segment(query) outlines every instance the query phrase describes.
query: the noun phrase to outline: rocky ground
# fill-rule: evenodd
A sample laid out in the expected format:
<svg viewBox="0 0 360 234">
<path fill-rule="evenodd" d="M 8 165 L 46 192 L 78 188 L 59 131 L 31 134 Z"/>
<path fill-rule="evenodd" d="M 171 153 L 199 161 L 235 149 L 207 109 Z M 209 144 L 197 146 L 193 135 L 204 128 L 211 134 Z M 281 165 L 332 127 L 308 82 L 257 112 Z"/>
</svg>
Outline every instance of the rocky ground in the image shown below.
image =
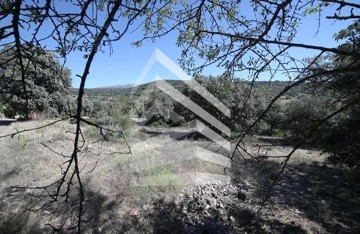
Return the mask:
<svg viewBox="0 0 360 234">
<path fill-rule="evenodd" d="M 172 232 L 181 233 L 229 233 L 249 231 L 253 229 L 252 221 L 254 217 L 254 208 L 250 206 L 250 197 L 251 189 L 245 184 L 232 185 L 228 184 L 214 183 L 216 184 L 209 184 L 193 186 L 176 195 L 167 195 L 155 202 L 152 208 L 146 212 L 146 217 L 157 217 L 155 220 L 154 233 L 168 233 Z"/>
<path fill-rule="evenodd" d="M 127 147 L 119 147 L 113 143 L 102 143 L 98 145 L 89 140 L 81 152 L 81 163 L 84 167 L 83 180 L 86 190 L 85 214 L 84 233 L 360 233 L 360 200 L 358 186 L 350 182 L 345 169 L 328 165 L 325 160 L 326 156 L 315 150 L 301 149 L 295 153 L 285 171 L 271 193 L 271 197 L 259 211 L 269 187 L 282 165 L 283 156 L 291 150 L 291 146 L 275 145 L 280 142 L 268 142 L 275 139 L 250 139 L 245 145 L 248 153 L 255 155 L 257 159 L 237 154 L 227 172 L 231 179 L 228 184 L 218 182 L 176 187 L 157 188 L 151 187 L 130 188 L 128 182 L 132 178 L 126 169 L 129 161 L 184 148 L 193 143 L 214 152 L 226 155 L 215 145 L 203 140 L 186 140 L 176 141 L 160 136 L 138 140 L 130 139 L 134 155 L 127 155 Z M 67 220 L 76 220 L 76 199 L 69 202 L 52 203 L 48 206 L 42 207 L 46 200 L 42 197 L 35 197 L 30 195 L 46 195 L 45 191 L 12 188 L 13 185 L 41 185 L 48 184 L 58 178 L 59 164 L 63 163 L 64 159 L 51 153 L 43 144 L 65 154 L 71 151 L 71 133 L 63 133 L 71 129 L 72 125 L 64 123 L 57 126 L 25 134 L 20 137 L 0 140 L 0 147 L 4 153 L 0 160 L 0 233 L 47 233 L 51 231 L 50 224 L 59 226 Z M 6 130 L 21 129 L 23 123 L 17 123 Z M 209 165 L 202 164 L 197 169 L 205 170 L 212 169 Z M 174 168 L 167 168 L 160 173 L 173 173 Z M 42 208 L 34 212 L 29 212 L 28 208 Z M 217 173 L 224 172 L 215 168 Z"/>
</svg>

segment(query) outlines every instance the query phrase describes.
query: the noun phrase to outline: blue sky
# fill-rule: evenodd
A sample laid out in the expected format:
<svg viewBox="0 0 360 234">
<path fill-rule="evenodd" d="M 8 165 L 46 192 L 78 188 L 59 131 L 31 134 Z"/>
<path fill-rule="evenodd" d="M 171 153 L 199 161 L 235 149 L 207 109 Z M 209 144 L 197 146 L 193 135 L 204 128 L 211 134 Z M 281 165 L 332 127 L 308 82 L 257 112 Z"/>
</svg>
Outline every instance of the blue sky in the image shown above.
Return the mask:
<svg viewBox="0 0 360 234">
<path fill-rule="evenodd" d="M 162 38 L 156 41 L 156 43 L 146 42 L 139 48 L 131 46 L 131 43 L 141 37 L 142 32 L 141 30 L 127 34 L 122 40 L 113 45 L 113 53 L 110 57 L 108 53 L 103 54 L 99 53 L 95 59 L 88 78 L 86 87 L 89 88 L 116 85 L 130 84 L 135 83 L 143 68 L 153 52 L 155 48 L 158 48 L 174 61 L 179 60 L 181 53 L 181 49 L 176 46 L 176 41 L 177 33 L 173 32 Z M 316 35 L 318 28 L 316 15 L 309 15 L 299 28 L 297 36 L 294 42 L 299 42 L 307 44 L 311 44 L 328 47 L 335 47 L 339 44 L 333 38 L 334 33 L 345 27 L 350 22 L 344 22 L 322 19 L 319 31 Z M 72 69 L 73 82 L 73 86 L 77 87 L 80 81 L 76 74 L 81 74 L 85 60 L 80 56 L 75 54 L 68 59 L 67 66 Z M 304 49 L 291 49 L 292 55 L 300 59 L 313 56 L 317 52 Z M 216 75 L 221 74 L 223 70 L 214 66 L 203 71 L 207 75 L 211 74 Z M 159 73 L 163 72 L 161 66 L 155 66 L 153 73 Z M 152 77 L 147 78 L 152 80 Z"/>
<path fill-rule="evenodd" d="M 103 54 L 99 52 L 96 56 L 89 73 L 86 85 L 87 88 L 100 87 L 114 85 L 122 85 L 135 83 L 139 76 L 143 68 L 153 52 L 157 48 L 159 49 L 174 61 L 179 60 L 181 53 L 181 49 L 176 46 L 177 31 L 175 31 L 165 36 L 154 43 L 150 42 L 144 42 L 140 48 L 131 45 L 131 43 L 141 38 L 142 33 L 141 29 L 136 31 L 127 33 L 120 41 L 113 43 L 113 53 L 111 57 L 107 51 Z M 340 21 L 336 22 L 322 18 L 320 28 L 317 35 L 317 16 L 313 15 L 307 16 L 298 29 L 298 34 L 294 41 L 307 44 L 311 44 L 328 47 L 335 47 L 339 44 L 333 38 L 333 34 L 346 27 L 349 22 Z M 66 66 L 70 68 L 72 72 L 73 87 L 79 87 L 80 80 L 76 75 L 82 75 L 86 60 L 83 58 L 83 54 L 75 52 L 68 57 Z M 302 49 L 292 49 L 291 51 L 293 56 L 299 59 L 312 56 L 316 53 L 310 50 Z M 224 70 L 213 66 L 203 71 L 204 75 L 220 75 Z M 160 66 L 155 66 L 150 74 L 166 74 L 166 79 L 170 75 Z M 32 32 L 26 32 L 28 37 Z M 283 79 L 280 75 L 277 79 Z M 325 11 L 322 15 L 326 15 Z M 152 80 L 152 77 L 147 78 Z"/>
</svg>

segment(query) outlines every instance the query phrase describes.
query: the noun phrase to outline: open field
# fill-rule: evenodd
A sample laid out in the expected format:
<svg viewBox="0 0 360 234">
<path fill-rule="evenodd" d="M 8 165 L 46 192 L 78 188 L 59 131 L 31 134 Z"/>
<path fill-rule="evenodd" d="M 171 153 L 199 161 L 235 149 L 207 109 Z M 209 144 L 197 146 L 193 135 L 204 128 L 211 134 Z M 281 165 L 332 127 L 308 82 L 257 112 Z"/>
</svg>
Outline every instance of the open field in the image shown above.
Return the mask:
<svg viewBox="0 0 360 234">
<path fill-rule="evenodd" d="M 203 139 L 195 140 L 190 139 L 176 140 L 161 134 L 150 136 L 143 133 L 134 133 L 129 139 L 134 155 L 128 154 L 128 150 L 122 139 L 116 139 L 105 142 L 97 141 L 97 132 L 84 125 L 85 144 L 80 153 L 80 162 L 87 200 L 85 204 L 87 222 L 85 228 L 87 233 L 257 233 L 359 233 L 360 200 L 358 191 L 354 185 L 347 182 L 345 169 L 327 165 L 326 156 L 317 151 L 309 149 L 299 149 L 290 160 L 289 164 L 272 193 L 270 199 L 259 213 L 255 215 L 260 206 L 268 188 L 280 169 L 283 158 L 292 148 L 288 146 L 283 146 L 276 139 L 259 137 L 250 138 L 245 146 L 247 151 L 257 158 L 252 158 L 242 151 L 244 158 L 238 153 L 225 175 L 222 165 L 190 157 L 175 161 L 184 156 L 178 152 L 186 152 L 187 157 L 192 151 L 183 151 L 192 147 L 201 147 L 217 154 L 227 155 L 215 145 Z M 75 188 L 72 192 L 73 198 L 66 202 L 46 204 L 47 198 L 35 196 L 45 195 L 47 191 L 25 188 L 15 188 L 11 186 L 42 186 L 50 184 L 60 177 L 61 167 L 66 160 L 65 155 L 71 155 L 74 126 L 65 120 L 48 127 L 6 138 L 0 138 L 1 155 L 0 160 L 0 233 L 45 233 L 51 230 L 47 224 L 58 225 L 75 219 L 73 211 L 77 208 Z M 230 182 L 211 181 L 209 176 L 203 179 L 204 183 L 182 185 L 180 174 L 195 172 L 226 176 L 230 176 Z M 32 128 L 51 122 L 47 121 L 18 122 L 4 130 L 1 135 L 27 128 Z M 144 166 L 146 161 L 160 156 L 169 157 L 169 163 L 160 163 L 156 166 Z M 133 180 L 147 177 L 146 184 L 134 187 Z M 167 186 L 152 186 L 157 183 L 163 183 Z M 31 212 L 27 210 L 35 208 L 36 212 Z"/>
</svg>

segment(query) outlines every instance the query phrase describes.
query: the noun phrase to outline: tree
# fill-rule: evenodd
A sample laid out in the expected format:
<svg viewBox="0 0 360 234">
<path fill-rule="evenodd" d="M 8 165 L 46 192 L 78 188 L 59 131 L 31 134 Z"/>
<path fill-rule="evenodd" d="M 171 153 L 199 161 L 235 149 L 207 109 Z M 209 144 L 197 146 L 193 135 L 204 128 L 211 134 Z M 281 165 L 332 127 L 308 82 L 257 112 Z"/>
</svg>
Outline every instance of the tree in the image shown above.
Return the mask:
<svg viewBox="0 0 360 234">
<path fill-rule="evenodd" d="M 259 102 L 254 93 L 250 93 L 249 87 L 246 83 L 239 80 L 233 80 L 227 76 L 199 76 L 195 78 L 198 83 L 224 104 L 230 110 L 231 116 L 229 117 L 220 111 L 211 103 L 183 82 L 177 82 L 173 84 L 176 88 L 192 101 L 226 125 L 234 132 L 244 131 L 255 118 L 257 114 L 257 106 Z M 147 123 L 162 122 L 169 124 L 176 124 L 176 120 L 184 119 L 187 122 L 194 120 L 196 118 L 201 118 L 185 107 L 181 103 L 175 102 L 160 90 L 156 89 L 149 96 L 145 102 L 145 109 L 148 110 L 152 120 Z M 173 112 L 177 113 L 181 113 L 182 118 L 178 119 L 172 117 Z"/>
<path fill-rule="evenodd" d="M 68 55 L 75 51 L 81 52 L 85 64 L 82 74 L 76 74 L 81 78 L 75 110 L 71 108 L 64 111 L 75 121 L 74 141 L 73 150 L 64 163 L 59 179 L 47 186 L 38 187 L 36 188 L 46 191 L 50 199 L 49 203 L 62 202 L 67 202 L 71 191 L 75 191 L 78 202 L 74 207 L 77 211 L 76 222 L 64 227 L 65 223 L 58 227 L 53 227 L 55 231 L 67 230 L 81 232 L 84 221 L 84 210 L 85 192 L 80 173 L 81 171 L 78 158 L 78 153 L 83 146 L 82 124 L 88 124 L 102 131 L 105 128 L 83 118 L 83 100 L 85 85 L 94 58 L 97 53 L 107 46 L 111 49 L 111 44 L 119 40 L 125 35 L 136 20 L 144 19 L 157 14 L 164 8 L 155 1 L 102 1 L 86 0 L 56 3 L 52 0 L 41 2 L 36 1 L 28 2 L 21 0 L 5 0 L 0 3 L 1 20 L 5 23 L 0 26 L 0 35 L 1 47 L 9 45 L 8 49 L 0 52 L 0 56 L 13 49 L 16 53 L 1 64 L 3 66 L 13 61 L 19 65 L 19 72 L 21 80 L 19 83 L 26 102 L 25 106 L 28 110 L 30 97 L 27 83 L 28 73 L 27 58 L 35 58 L 28 45 L 35 45 L 41 51 L 46 51 L 46 45 L 55 45 L 55 51 L 65 62 Z M 22 36 L 27 31 L 33 31 L 30 36 Z M 161 4 L 169 5 L 170 2 L 162 2 Z M 28 27 L 25 32 L 24 27 Z"/>
<path fill-rule="evenodd" d="M 360 58 L 360 52 L 354 44 L 358 35 L 353 31 L 359 27 L 359 13 L 360 5 L 354 2 L 329 0 L 293 1 L 289 0 L 277 1 L 259 0 L 261 1 L 200 1 L 190 4 L 185 4 L 185 7 L 166 15 L 161 15 L 154 17 L 159 21 L 168 23 L 159 28 L 145 27 L 145 39 L 161 37 L 175 28 L 179 29 L 180 33 L 177 42 L 183 49 L 181 64 L 187 71 L 197 73 L 207 66 L 215 64 L 224 68 L 224 72 L 233 76 L 236 72 L 245 71 L 248 75 L 248 79 L 252 82 L 265 76 L 271 80 L 280 74 L 294 82 L 288 85 L 270 101 L 268 105 L 258 117 L 240 137 L 233 152 L 232 157 L 244 139 L 257 125 L 265 116 L 277 99 L 293 88 L 322 76 L 334 76 L 341 73 L 357 72 L 357 68 L 353 66 L 332 67 L 318 70 L 314 73 L 313 66 L 321 60 L 323 55 L 327 53 L 355 61 Z M 346 48 L 342 47 L 332 48 L 314 44 L 307 44 L 295 41 L 298 25 L 310 15 L 318 15 L 320 24 L 322 19 L 327 18 L 335 21 L 352 22 L 349 26 L 338 33 L 335 38 L 339 40 L 347 39 L 350 46 Z M 285 159 L 282 167 L 275 179 L 274 184 L 284 170 L 292 154 L 320 127 L 327 121 L 348 109 L 354 108 L 355 102 L 341 102 L 341 105 L 334 104 L 335 110 L 322 118 L 315 121 Z M 316 51 L 317 55 L 306 62 L 292 56 L 290 50 L 294 48 Z M 326 86 L 327 80 L 318 84 L 321 88 Z M 202 58 L 202 63 L 196 62 L 196 57 Z M 346 94 L 351 94 L 350 91 L 344 90 Z M 249 9 L 244 13 L 243 9 Z"/>
<path fill-rule="evenodd" d="M 23 58 L 23 63 L 25 63 L 27 68 L 25 83 L 26 93 L 22 90 L 22 77 L 20 73 L 20 65 L 17 60 L 12 60 L 7 62 L 8 59 L 15 56 L 15 50 L 7 45 L 1 52 L 0 61 L 2 65 L 2 70 L 0 76 L 0 92 L 1 97 L 5 102 L 6 113 L 13 118 L 16 113 L 30 118 L 33 113 L 40 113 L 45 114 L 51 117 L 59 115 L 64 110 L 66 102 L 66 97 L 71 86 L 71 82 L 70 69 L 62 67 L 56 58 L 54 53 L 49 51 L 43 51 L 30 44 L 24 53 L 27 56 Z"/>
<path fill-rule="evenodd" d="M 169 98 L 167 94 L 163 93 L 162 91 L 158 89 L 154 89 L 147 97 L 141 97 L 145 99 L 143 103 L 144 107 L 144 112 L 145 110 L 144 116 L 147 120 L 147 125 L 157 125 L 172 124 L 171 117 L 171 113 L 173 112 L 174 108 L 174 101 L 170 98 Z"/>
<path fill-rule="evenodd" d="M 222 113 L 210 103 L 204 99 L 190 88 L 187 92 L 191 99 L 197 103 L 206 110 L 229 127 L 234 132 L 243 132 L 251 123 L 255 119 L 257 106 L 259 104 L 254 94 L 250 92 L 250 87 L 244 82 L 237 79 L 233 79 L 226 75 L 223 76 L 198 78 L 199 83 L 204 87 L 227 107 L 229 108 L 231 115 L 229 118 Z"/>
<path fill-rule="evenodd" d="M 329 100 L 324 98 L 317 98 L 313 96 L 307 96 L 303 97 L 299 97 L 287 104 L 284 115 L 286 116 L 284 120 L 283 119 L 284 129 L 291 133 L 291 139 L 296 142 L 305 138 L 313 126 L 315 124 L 320 121 L 328 115 L 331 111 L 330 107 L 326 106 Z"/>
<path fill-rule="evenodd" d="M 360 114 L 359 105 L 356 108 L 346 112 L 331 125 L 329 125 L 326 131 L 322 131 L 318 136 L 320 138 L 316 141 L 321 143 L 317 146 L 319 146 L 326 152 L 330 154 L 329 161 L 335 164 L 348 167 L 351 171 L 353 181 L 358 183 L 360 179 L 360 145 L 358 139 L 360 139 Z"/>
<path fill-rule="evenodd" d="M 279 128 L 282 123 L 284 119 L 284 112 L 283 108 L 280 104 L 276 103 L 267 111 L 267 112 L 264 117 L 264 122 L 268 124 L 270 127 L 269 132 L 270 136 L 272 136 L 274 132 L 275 129 Z"/>
<path fill-rule="evenodd" d="M 360 89 L 359 60 L 352 57 L 340 55 L 326 55 L 321 61 L 312 68 L 312 72 L 316 74 L 323 70 L 337 70 L 336 74 L 326 75 L 319 75 L 312 85 L 316 87 L 320 86 L 330 93 L 332 97 L 331 101 L 338 106 L 347 106 L 348 108 L 335 118 L 324 130 L 317 134 L 318 140 L 316 141 L 322 150 L 330 154 L 329 161 L 350 168 L 352 172 L 354 181 L 358 182 L 360 179 L 360 157 L 359 153 L 360 147 L 358 140 L 360 136 L 360 121 L 359 117 L 360 103 Z M 341 31 L 337 36 L 338 39 L 348 39 L 348 41 L 339 46 L 339 49 L 350 51 L 354 50 L 359 51 L 360 31 L 358 20 L 347 28 Z"/>
<path fill-rule="evenodd" d="M 271 1 L 267 0 L 241 1 L 225 1 L 221 0 L 211 1 L 200 0 L 196 2 L 163 0 L 159 1 L 104 1 L 84 0 L 62 2 L 67 5 L 61 7 L 52 0 L 42 2 L 34 1 L 29 3 L 21 0 L 7 0 L 0 3 L 1 19 L 4 23 L 0 28 L 1 47 L 10 44 L 16 55 L 4 63 L 14 60 L 19 64 L 20 83 L 28 107 L 29 99 L 27 84 L 26 47 L 23 46 L 28 43 L 33 44 L 45 52 L 45 45 L 50 41 L 56 45 L 56 52 L 64 59 L 75 50 L 83 53 L 85 67 L 82 73 L 78 75 L 81 79 L 78 95 L 76 109 L 69 111 L 70 117 L 74 118 L 76 125 L 73 150 L 58 181 L 53 184 L 56 188 L 50 194 L 52 201 L 67 200 L 70 188 L 78 187 L 78 217 L 76 225 L 67 228 L 81 232 L 83 220 L 85 194 L 80 174 L 78 154 L 82 145 L 81 123 L 87 123 L 100 129 L 102 128 L 82 118 L 83 110 L 82 104 L 85 85 L 95 54 L 104 48 L 119 40 L 132 28 L 141 25 L 144 30 L 144 37 L 133 44 L 140 46 L 143 40 L 160 38 L 174 30 L 180 31 L 176 44 L 183 47 L 181 65 L 189 71 L 196 73 L 206 66 L 215 64 L 223 68 L 226 74 L 232 76 L 238 71 L 248 71 L 249 81 L 254 81 L 264 75 L 270 79 L 275 77 L 280 73 L 295 81 L 273 98 L 264 110 L 245 130 L 236 144 L 233 155 L 244 139 L 264 116 L 279 97 L 291 89 L 318 76 L 338 74 L 342 71 L 358 71 L 348 67 L 323 69 L 315 73 L 309 72 L 311 67 L 326 52 L 347 57 L 351 60 L 359 60 L 360 54 L 355 46 L 350 49 L 325 47 L 321 45 L 305 44 L 294 41 L 298 24 L 310 14 L 321 14 L 324 9 L 328 10 L 327 18 L 337 20 L 354 21 L 353 27 L 357 27 L 360 16 L 358 12 L 360 5 L 354 2 L 335 0 L 312 0 L 308 1 L 294 0 Z M 316 122 L 302 139 L 287 156 L 280 171 L 274 180 L 274 185 L 286 166 L 293 152 L 303 144 L 309 136 L 324 123 L 335 116 L 354 107 L 354 100 L 343 103 L 334 111 Z M 306 64 L 291 55 L 291 48 L 300 48 L 318 51 L 318 55 Z M 22 26 L 34 31 L 30 38 L 23 36 Z M 204 60 L 203 64 L 193 67 L 197 55 Z M 341 34 L 347 34 L 352 31 L 350 26 Z M 249 9 L 245 14 L 242 9 Z M 350 44 L 355 44 L 350 39 Z"/>
<path fill-rule="evenodd" d="M 2 101 L 0 101 L 0 113 L 2 114 L 4 111 L 4 107 L 2 103 Z"/>
</svg>

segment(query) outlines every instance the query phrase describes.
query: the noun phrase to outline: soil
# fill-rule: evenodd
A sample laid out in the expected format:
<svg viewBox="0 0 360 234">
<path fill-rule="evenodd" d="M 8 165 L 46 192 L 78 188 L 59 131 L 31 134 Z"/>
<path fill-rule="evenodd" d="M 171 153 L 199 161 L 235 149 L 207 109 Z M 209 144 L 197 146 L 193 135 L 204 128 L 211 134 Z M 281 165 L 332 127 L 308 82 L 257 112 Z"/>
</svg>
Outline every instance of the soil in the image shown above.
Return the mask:
<svg viewBox="0 0 360 234">
<path fill-rule="evenodd" d="M 148 135 L 143 139 L 131 138 L 130 141 L 134 155 L 129 155 L 122 141 L 98 142 L 89 139 L 80 153 L 80 162 L 83 168 L 83 182 L 86 189 L 85 216 L 89 221 L 84 223 L 85 233 L 360 233 L 360 199 L 358 185 L 353 184 L 349 179 L 347 170 L 327 163 L 325 154 L 312 149 L 299 149 L 292 157 L 284 172 L 270 192 L 270 197 L 263 203 L 273 181 L 280 169 L 285 156 L 292 150 L 291 146 L 281 145 L 281 139 L 254 137 L 244 144 L 245 149 L 236 154 L 228 169 L 198 160 L 180 163 L 175 166 L 133 173 L 129 169 L 132 162 L 173 152 L 195 145 L 228 157 L 229 153 L 208 141 L 203 139 L 174 139 L 167 134 L 160 134 Z M 0 139 L 0 145 L 3 155 L 0 159 L 0 233 L 45 233 L 51 231 L 49 224 L 56 226 L 69 224 L 76 219 L 77 195 L 76 184 L 72 192 L 74 199 L 64 202 L 47 203 L 48 197 L 37 197 L 48 194 L 43 190 L 24 189 L 11 187 L 15 185 L 26 186 L 36 186 L 50 184 L 60 176 L 59 165 L 64 162 L 64 158 L 49 151 L 43 144 L 66 155 L 71 153 L 73 124 L 68 123 L 60 123 L 46 129 L 24 133 L 19 137 Z M 158 175 L 162 180 L 169 179 L 173 173 L 193 171 L 221 174 L 230 176 L 230 182 L 208 181 L 198 184 L 183 186 L 178 185 L 161 187 L 148 186 L 130 187 L 130 181 L 139 176 Z M 15 123 L 3 132 L 5 133 L 45 124 L 41 122 L 30 122 L 31 127 L 25 123 Z M 35 212 L 28 212 L 32 208 L 40 209 Z"/>
</svg>

